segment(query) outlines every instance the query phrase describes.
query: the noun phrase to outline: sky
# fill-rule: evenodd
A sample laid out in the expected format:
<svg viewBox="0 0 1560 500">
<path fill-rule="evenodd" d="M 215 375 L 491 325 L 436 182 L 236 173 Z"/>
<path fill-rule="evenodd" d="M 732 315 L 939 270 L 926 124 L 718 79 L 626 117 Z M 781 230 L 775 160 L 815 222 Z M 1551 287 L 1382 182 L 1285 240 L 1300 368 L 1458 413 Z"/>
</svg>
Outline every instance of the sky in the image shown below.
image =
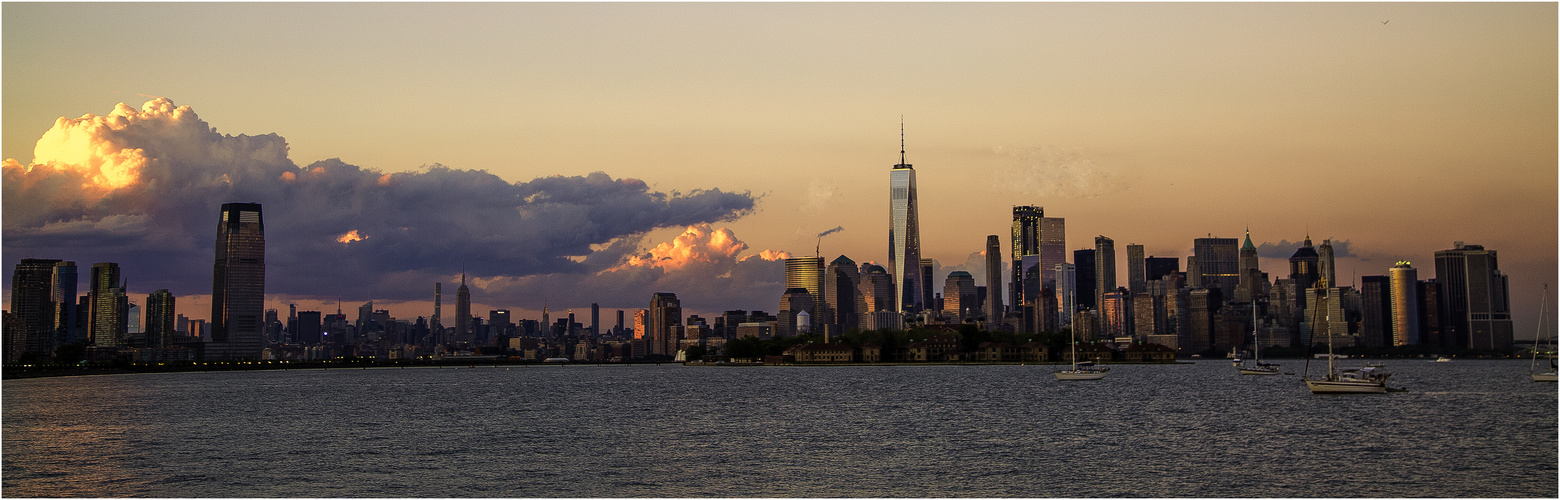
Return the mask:
<svg viewBox="0 0 1560 500">
<path fill-rule="evenodd" d="M 1043 205 L 1047 216 L 1065 218 L 1068 249 L 1091 248 L 1096 234 L 1114 238 L 1121 269 L 1127 244 L 1143 244 L 1148 255 L 1186 258 L 1197 237 L 1250 237 L 1263 248 L 1261 267 L 1273 277 L 1287 276 L 1287 258 L 1304 238 L 1334 241 L 1342 285 L 1410 260 L 1423 280 L 1434 277 L 1433 253 L 1461 241 L 1497 250 L 1512 290 L 1517 338 L 1533 336 L 1543 286 L 1557 277 L 1557 12 L 1555 3 L 467 3 L 5 3 L 0 8 L 4 267 L 27 257 L 74 260 L 84 271 L 94 262 L 119 262 L 136 302 L 158 287 L 174 291 L 181 315 L 209 316 L 210 266 L 218 206 L 227 201 L 260 201 L 266 215 L 268 307 L 350 311 L 369 299 L 403 320 L 432 314 L 432 282 L 443 282 L 448 303 L 464 268 L 478 315 L 503 306 L 524 318 L 601 303 L 604 317 L 647 306 L 652 292 L 676 292 L 689 313 L 777 309 L 783 286 L 782 256 L 822 255 L 885 263 L 888 250 L 888 170 L 904 156 L 917 169 L 923 256 L 938 261 L 937 290 L 948 271 L 967 269 L 982 283 L 985 236 L 1009 234 L 1012 205 Z"/>
</svg>

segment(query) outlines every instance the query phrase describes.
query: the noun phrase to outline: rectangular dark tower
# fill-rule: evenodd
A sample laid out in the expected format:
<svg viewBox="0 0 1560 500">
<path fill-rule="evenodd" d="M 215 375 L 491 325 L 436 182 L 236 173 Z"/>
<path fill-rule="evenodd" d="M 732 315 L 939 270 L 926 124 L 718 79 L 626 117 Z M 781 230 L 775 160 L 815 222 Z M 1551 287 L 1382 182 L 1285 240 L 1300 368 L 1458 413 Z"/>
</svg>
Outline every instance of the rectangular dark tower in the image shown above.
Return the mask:
<svg viewBox="0 0 1560 500">
<path fill-rule="evenodd" d="M 209 346 L 206 357 L 210 359 L 243 359 L 258 358 L 263 347 L 263 322 L 265 282 L 265 251 L 263 222 L 260 203 L 227 203 L 222 205 L 217 232 L 214 269 L 211 324 L 213 345 Z"/>
</svg>

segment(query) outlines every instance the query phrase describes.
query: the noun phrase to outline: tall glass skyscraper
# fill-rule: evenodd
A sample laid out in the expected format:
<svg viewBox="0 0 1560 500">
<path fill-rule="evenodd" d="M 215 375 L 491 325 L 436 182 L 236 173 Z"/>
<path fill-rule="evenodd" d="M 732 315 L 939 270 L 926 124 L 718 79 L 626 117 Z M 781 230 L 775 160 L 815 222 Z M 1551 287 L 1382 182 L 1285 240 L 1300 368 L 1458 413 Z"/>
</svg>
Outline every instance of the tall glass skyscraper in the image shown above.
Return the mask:
<svg viewBox="0 0 1560 500">
<path fill-rule="evenodd" d="M 1399 261 L 1390 271 L 1390 309 L 1392 340 L 1394 346 L 1417 345 L 1421 343 L 1417 291 L 1417 272 L 1408 261 Z"/>
<path fill-rule="evenodd" d="M 902 124 L 901 139 L 901 163 L 894 166 L 890 173 L 891 217 L 889 258 L 891 278 L 894 284 L 895 307 L 904 312 L 917 312 L 925 307 L 922 287 L 923 283 L 919 235 L 915 173 L 911 165 L 905 162 Z"/>
<path fill-rule="evenodd" d="M 263 348 L 263 329 L 265 262 L 264 232 L 261 205 L 257 203 L 226 203 L 221 206 L 215 249 L 211 326 L 213 346 L 208 346 L 207 358 L 226 359 L 258 358 Z"/>
<path fill-rule="evenodd" d="M 1010 283 L 1014 283 L 1008 301 L 1016 308 L 1027 304 L 1032 306 L 1036 298 L 1025 292 L 1022 262 L 1024 256 L 1038 256 L 1040 252 L 1041 229 L 1040 224 L 1043 214 L 1043 207 L 1033 206 L 1013 206 L 1013 213 L 1011 241 L 1012 247 L 1010 258 L 1012 262 Z"/>
<path fill-rule="evenodd" d="M 998 235 L 988 235 L 986 249 L 986 278 L 987 294 L 985 315 L 987 319 L 988 329 L 997 331 L 996 325 L 1001 325 L 1005 310 L 1003 306 L 1002 292 L 1000 239 Z"/>
</svg>

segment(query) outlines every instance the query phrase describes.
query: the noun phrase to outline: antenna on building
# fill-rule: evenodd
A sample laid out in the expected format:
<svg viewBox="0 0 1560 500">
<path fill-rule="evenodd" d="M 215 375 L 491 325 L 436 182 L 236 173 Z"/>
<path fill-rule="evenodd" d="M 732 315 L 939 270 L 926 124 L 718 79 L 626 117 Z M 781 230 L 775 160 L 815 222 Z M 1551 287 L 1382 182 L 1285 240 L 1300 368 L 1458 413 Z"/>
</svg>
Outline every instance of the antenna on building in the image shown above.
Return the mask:
<svg viewBox="0 0 1560 500">
<path fill-rule="evenodd" d="M 901 165 L 906 164 L 905 153 L 904 121 L 903 115 L 901 115 Z"/>
</svg>

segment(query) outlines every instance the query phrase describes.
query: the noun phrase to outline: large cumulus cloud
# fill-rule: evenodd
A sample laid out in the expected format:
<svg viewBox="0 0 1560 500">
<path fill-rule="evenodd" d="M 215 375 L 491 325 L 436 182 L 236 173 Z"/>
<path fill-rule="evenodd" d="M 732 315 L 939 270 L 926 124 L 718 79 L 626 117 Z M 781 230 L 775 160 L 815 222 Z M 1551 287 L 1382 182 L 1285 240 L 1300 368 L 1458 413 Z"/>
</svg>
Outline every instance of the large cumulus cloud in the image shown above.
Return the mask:
<svg viewBox="0 0 1560 500">
<path fill-rule="evenodd" d="M 208 293 L 218 208 L 224 202 L 259 202 L 263 206 L 267 235 L 268 293 L 385 298 L 422 298 L 432 282 L 461 269 L 494 280 L 536 276 L 595 276 L 637 254 L 644 234 L 656 228 L 692 226 L 735 219 L 755 210 L 753 195 L 711 188 L 669 193 L 651 191 L 645 182 L 597 172 L 581 176 L 556 176 L 511 183 L 487 172 L 433 165 L 414 172 L 385 173 L 331 159 L 299 167 L 288 158 L 286 140 L 276 135 L 221 135 L 190 109 L 159 97 L 136 109 L 120 103 L 109 115 L 62 119 L 39 141 L 31 165 L 8 159 L 3 164 L 4 261 L 8 269 L 23 257 L 71 259 L 84 267 L 98 261 L 119 262 L 135 288 L 168 288 L 176 293 Z"/>
</svg>

